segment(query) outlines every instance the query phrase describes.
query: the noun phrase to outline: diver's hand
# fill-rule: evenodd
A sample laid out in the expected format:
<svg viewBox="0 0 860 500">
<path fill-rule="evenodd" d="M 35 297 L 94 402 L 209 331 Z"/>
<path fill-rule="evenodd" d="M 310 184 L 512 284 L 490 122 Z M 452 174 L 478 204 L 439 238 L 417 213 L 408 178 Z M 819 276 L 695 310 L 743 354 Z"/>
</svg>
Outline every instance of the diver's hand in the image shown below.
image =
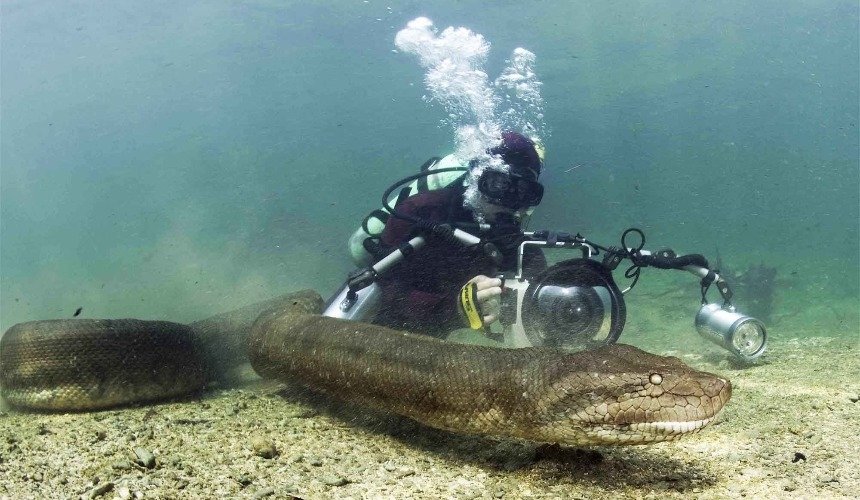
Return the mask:
<svg viewBox="0 0 860 500">
<path fill-rule="evenodd" d="M 460 311 L 470 324 L 471 327 L 476 329 L 494 322 L 498 317 L 500 310 L 500 297 L 502 293 L 502 281 L 498 278 L 491 278 L 484 275 L 478 275 L 467 282 L 461 290 L 460 296 L 461 298 Z M 475 318 L 470 318 L 470 307 L 468 303 L 472 294 L 463 292 L 469 288 L 472 283 L 474 284 L 474 300 L 477 307 L 477 312 L 481 317 L 480 324 L 476 324 Z"/>
<path fill-rule="evenodd" d="M 469 281 L 477 284 L 477 295 L 479 307 L 483 314 L 484 323 L 488 324 L 496 321 L 500 312 L 500 299 L 502 292 L 502 280 L 498 278 L 491 278 L 483 275 L 479 275 Z"/>
</svg>

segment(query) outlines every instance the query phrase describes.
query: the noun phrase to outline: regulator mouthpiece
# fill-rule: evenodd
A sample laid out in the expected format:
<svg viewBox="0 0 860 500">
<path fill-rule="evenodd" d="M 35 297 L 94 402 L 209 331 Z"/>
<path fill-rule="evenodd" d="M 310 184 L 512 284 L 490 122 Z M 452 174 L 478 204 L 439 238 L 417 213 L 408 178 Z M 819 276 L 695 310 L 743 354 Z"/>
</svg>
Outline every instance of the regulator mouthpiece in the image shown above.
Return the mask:
<svg viewBox="0 0 860 500">
<path fill-rule="evenodd" d="M 733 353 L 740 360 L 747 363 L 751 363 L 758 359 L 764 352 L 766 347 L 766 329 L 762 322 L 754 318 L 735 312 L 734 308 L 724 309 L 719 303 L 704 304 L 698 312 L 695 319 L 695 327 L 701 336 Z"/>
</svg>

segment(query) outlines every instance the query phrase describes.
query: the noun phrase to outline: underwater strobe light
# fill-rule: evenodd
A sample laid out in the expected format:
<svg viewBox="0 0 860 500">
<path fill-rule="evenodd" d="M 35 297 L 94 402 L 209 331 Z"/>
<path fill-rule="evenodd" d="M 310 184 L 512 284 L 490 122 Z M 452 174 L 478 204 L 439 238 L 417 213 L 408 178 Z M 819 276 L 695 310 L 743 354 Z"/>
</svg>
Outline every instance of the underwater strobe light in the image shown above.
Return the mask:
<svg viewBox="0 0 860 500">
<path fill-rule="evenodd" d="M 724 308 L 718 303 L 703 304 L 695 318 L 695 326 L 699 334 L 703 337 L 735 354 L 740 360 L 750 363 L 758 359 L 764 352 L 766 344 L 766 329 L 762 322 L 754 318 L 737 313 L 731 305 Z"/>
</svg>

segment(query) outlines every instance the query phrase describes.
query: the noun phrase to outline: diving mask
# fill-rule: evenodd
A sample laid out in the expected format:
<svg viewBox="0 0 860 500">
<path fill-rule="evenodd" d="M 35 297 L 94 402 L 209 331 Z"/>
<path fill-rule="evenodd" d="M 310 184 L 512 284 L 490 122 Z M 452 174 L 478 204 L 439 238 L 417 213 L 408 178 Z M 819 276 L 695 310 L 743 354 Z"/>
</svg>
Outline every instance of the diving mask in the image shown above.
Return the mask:
<svg viewBox="0 0 860 500">
<path fill-rule="evenodd" d="M 517 210 L 538 205 L 542 199 L 544 188 L 540 183 L 515 173 L 510 173 L 488 168 L 482 172 L 478 181 L 478 189 L 491 203 L 513 210 Z"/>
</svg>

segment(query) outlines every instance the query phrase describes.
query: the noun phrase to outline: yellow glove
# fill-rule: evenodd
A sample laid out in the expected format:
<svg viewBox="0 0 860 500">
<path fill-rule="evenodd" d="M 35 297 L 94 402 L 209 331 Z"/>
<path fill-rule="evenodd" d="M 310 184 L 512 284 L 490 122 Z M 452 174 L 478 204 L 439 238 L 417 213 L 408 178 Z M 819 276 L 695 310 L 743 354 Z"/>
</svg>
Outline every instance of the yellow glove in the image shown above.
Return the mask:
<svg viewBox="0 0 860 500">
<path fill-rule="evenodd" d="M 484 326 L 483 315 L 480 309 L 477 296 L 477 284 L 471 280 L 461 288 L 459 295 L 459 308 L 467 320 L 471 329 L 478 330 L 483 329 Z"/>
</svg>

